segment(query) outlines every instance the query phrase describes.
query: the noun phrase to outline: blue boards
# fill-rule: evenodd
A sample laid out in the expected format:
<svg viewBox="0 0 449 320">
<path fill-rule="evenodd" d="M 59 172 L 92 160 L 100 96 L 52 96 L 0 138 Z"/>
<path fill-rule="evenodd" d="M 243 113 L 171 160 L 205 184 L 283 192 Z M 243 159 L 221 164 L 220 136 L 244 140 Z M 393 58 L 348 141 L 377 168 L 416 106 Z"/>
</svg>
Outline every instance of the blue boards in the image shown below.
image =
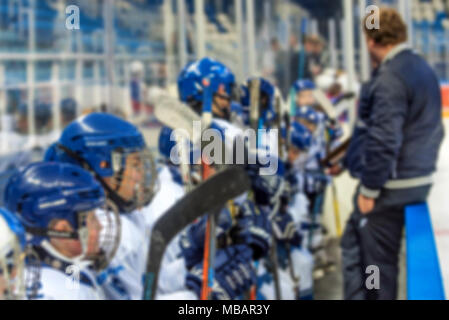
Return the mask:
<svg viewBox="0 0 449 320">
<path fill-rule="evenodd" d="M 409 206 L 405 210 L 406 230 L 407 258 L 407 295 L 409 300 L 444 300 L 445 297 L 442 278 L 434 235 L 431 223 L 430 214 L 427 204 L 421 204 L 417 205 Z"/>
</svg>

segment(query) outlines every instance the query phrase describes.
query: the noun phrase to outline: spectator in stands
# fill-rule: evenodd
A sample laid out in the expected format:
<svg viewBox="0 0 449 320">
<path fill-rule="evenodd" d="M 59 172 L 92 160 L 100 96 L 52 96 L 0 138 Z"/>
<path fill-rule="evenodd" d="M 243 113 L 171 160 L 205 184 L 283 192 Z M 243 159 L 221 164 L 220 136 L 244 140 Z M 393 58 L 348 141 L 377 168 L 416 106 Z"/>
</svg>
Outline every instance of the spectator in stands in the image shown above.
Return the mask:
<svg viewBox="0 0 449 320">
<path fill-rule="evenodd" d="M 314 79 L 323 72 L 326 67 L 328 67 L 330 58 L 328 53 L 326 49 L 326 44 L 324 39 L 317 35 L 309 36 L 309 39 L 312 43 L 312 48 L 309 60 L 310 60 L 309 65 L 310 72 L 312 73 Z"/>
<path fill-rule="evenodd" d="M 432 184 L 431 175 L 435 170 L 438 153 L 444 135 L 440 89 L 437 77 L 434 72 L 425 61 L 406 46 L 407 36 L 407 27 L 396 10 L 380 8 L 380 29 L 368 29 L 366 22 L 369 16 L 363 20 L 363 27 L 371 57 L 379 66 L 369 85 L 364 87 L 363 98 L 364 103 L 363 112 L 369 112 L 361 117 L 365 120 L 366 130 L 361 143 L 363 147 L 360 154 L 362 167 L 358 170 L 360 183 L 355 196 L 355 208 L 346 227 L 341 246 L 342 250 L 345 299 L 362 299 L 391 300 L 397 298 L 398 260 L 404 224 L 404 210 L 407 205 L 426 201 Z M 378 277 L 378 286 L 372 289 L 367 287 L 367 277 L 373 275 L 370 266 L 374 268 L 374 277 Z"/>
<path fill-rule="evenodd" d="M 276 79 L 280 89 L 284 96 L 287 96 L 293 82 L 299 79 L 300 54 L 299 49 L 299 45 L 297 37 L 293 33 L 289 39 L 289 48 L 285 51 L 281 50 L 278 41 L 272 42 L 272 48 L 274 47 L 277 53 L 276 56 Z M 306 50 L 312 50 L 309 46 Z"/>
<path fill-rule="evenodd" d="M 284 95 L 287 95 L 292 83 L 298 79 L 315 79 L 327 66 L 327 56 L 325 53 L 325 45 L 324 40 L 317 35 L 305 35 L 302 48 L 300 51 L 297 37 L 295 35 L 291 35 L 289 45 L 289 49 L 287 53 L 279 54 L 280 60 L 279 58 L 280 64 L 277 70 L 276 77 L 279 83 L 284 84 L 280 86 Z M 284 61 L 289 61 L 289 63 L 286 67 Z"/>
</svg>

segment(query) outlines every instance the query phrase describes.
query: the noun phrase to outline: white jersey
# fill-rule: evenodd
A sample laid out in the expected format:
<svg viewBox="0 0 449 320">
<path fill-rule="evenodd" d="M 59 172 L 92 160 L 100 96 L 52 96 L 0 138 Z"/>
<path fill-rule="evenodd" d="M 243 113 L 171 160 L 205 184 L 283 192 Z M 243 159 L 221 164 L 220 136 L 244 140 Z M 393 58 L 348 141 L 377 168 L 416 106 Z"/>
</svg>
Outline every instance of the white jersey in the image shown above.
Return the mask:
<svg viewBox="0 0 449 320">
<path fill-rule="evenodd" d="M 300 227 L 303 222 L 309 222 L 310 220 L 308 206 L 309 208 L 309 201 L 305 194 L 302 192 L 297 192 L 297 193 L 293 195 L 292 199 L 289 204 L 287 209 L 289 214 L 290 214 L 295 224 L 299 227 Z"/>
<path fill-rule="evenodd" d="M 72 269 L 69 275 L 59 270 L 47 266 L 43 266 L 40 271 L 40 277 L 38 287 L 37 296 L 33 298 L 40 300 L 101 300 L 105 298 L 102 291 L 95 283 L 95 278 L 91 271 Z"/>
<path fill-rule="evenodd" d="M 213 121 L 213 126 L 214 126 L 224 133 L 225 141 L 227 149 L 228 149 L 232 150 L 234 143 L 235 140 L 239 137 L 243 137 L 244 133 L 242 129 L 231 123 L 227 121 L 222 119 L 218 119 L 214 118 Z"/>
<path fill-rule="evenodd" d="M 142 213 L 138 211 L 128 214 L 123 214 L 120 216 L 121 224 L 121 237 L 119 246 L 115 255 L 107 268 L 97 274 L 96 280 L 103 289 L 108 300 L 141 300 L 143 293 L 143 277 L 145 270 L 146 258 L 148 250 L 148 239 L 146 236 L 144 220 Z"/>
<path fill-rule="evenodd" d="M 128 299 L 135 300 L 141 299 L 143 294 L 143 278 L 145 273 L 146 261 L 148 253 L 149 241 L 153 225 L 177 200 L 183 196 L 184 192 L 181 186 L 172 181 L 170 172 L 167 167 L 163 167 L 159 174 L 159 179 L 160 187 L 151 203 L 146 207 L 129 214 L 125 214 L 121 215 L 121 238 L 119 247 L 115 256 L 107 268 L 97 275 L 97 280 L 104 290 L 106 295 L 107 299 L 120 300 Z"/>
<path fill-rule="evenodd" d="M 184 260 L 180 258 L 181 250 L 179 246 L 179 233 L 168 245 L 162 259 L 159 277 L 157 296 L 159 297 L 168 296 L 175 293 L 182 298 L 183 295 L 178 293 L 185 290 L 184 284 L 187 271 Z M 167 166 L 163 166 L 159 172 L 160 188 L 149 207 L 146 208 L 146 218 L 152 226 L 171 207 L 186 194 L 182 186 L 174 180 L 172 174 Z M 187 296 L 185 299 L 189 299 Z"/>
<path fill-rule="evenodd" d="M 307 155 L 307 162 L 305 168 L 308 170 L 316 170 L 320 169 L 321 165 L 320 166 L 320 161 L 325 158 L 326 154 L 326 139 L 325 135 L 326 127 L 323 114 L 320 114 L 323 119 L 319 123 L 316 129 L 316 133 L 312 137 L 312 143 Z"/>
<path fill-rule="evenodd" d="M 159 188 L 151 202 L 148 206 L 142 209 L 143 216 L 146 224 L 150 231 L 154 225 L 159 218 L 171 207 L 180 199 L 184 196 L 185 192 L 182 186 L 173 180 L 172 175 L 168 166 L 163 165 L 160 169 L 158 173 Z"/>
</svg>

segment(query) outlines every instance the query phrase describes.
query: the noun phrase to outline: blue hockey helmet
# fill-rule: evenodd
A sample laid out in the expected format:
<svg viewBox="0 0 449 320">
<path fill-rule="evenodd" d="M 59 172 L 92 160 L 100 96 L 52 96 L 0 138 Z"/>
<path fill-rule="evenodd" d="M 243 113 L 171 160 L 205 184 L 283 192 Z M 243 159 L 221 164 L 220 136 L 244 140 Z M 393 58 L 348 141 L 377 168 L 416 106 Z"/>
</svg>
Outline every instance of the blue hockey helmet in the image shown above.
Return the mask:
<svg viewBox="0 0 449 320">
<path fill-rule="evenodd" d="M 299 120 L 304 120 L 314 125 L 318 125 L 323 119 L 322 115 L 318 112 L 312 107 L 308 106 L 304 106 L 297 108 L 295 118 Z"/>
<path fill-rule="evenodd" d="M 182 70 L 178 78 L 178 89 L 180 100 L 190 104 L 201 104 L 203 100 L 203 93 L 205 85 L 204 80 L 207 79 L 213 93 L 231 99 L 235 89 L 235 77 L 231 70 L 223 64 L 211 58 L 206 57 L 189 64 Z"/>
<path fill-rule="evenodd" d="M 309 79 L 300 79 L 302 80 L 297 80 L 293 85 L 293 89 L 294 89 L 296 93 L 307 90 L 315 90 L 316 88 L 316 86 L 314 82 Z"/>
<path fill-rule="evenodd" d="M 65 128 L 59 140 L 46 151 L 45 160 L 50 161 L 67 162 L 80 165 L 91 172 L 102 184 L 106 191 L 108 196 L 119 208 L 123 212 L 130 212 L 149 203 L 154 195 L 157 176 L 153 157 L 147 148 L 143 135 L 134 125 L 113 115 L 104 113 L 92 113 L 77 119 Z M 132 175 L 140 177 L 135 181 L 124 183 L 129 168 L 134 168 L 137 172 Z M 125 197 L 118 194 L 127 191 L 121 188 L 127 188 L 129 195 Z M 106 178 L 112 178 L 112 184 L 106 182 Z"/>
<path fill-rule="evenodd" d="M 90 173 L 78 166 L 66 163 L 44 162 L 38 162 L 30 165 L 10 178 L 5 189 L 5 202 L 7 208 L 18 216 L 25 229 L 32 236 L 30 243 L 37 245 L 43 245 L 43 241 L 51 238 L 76 239 L 80 241 L 82 250 L 76 258 L 66 257 L 71 261 L 90 258 L 95 261 L 97 266 L 105 267 L 116 251 L 119 239 L 119 223 L 118 213 L 106 207 L 106 199 L 102 186 Z M 91 231 L 89 223 L 93 218 L 98 222 L 96 231 L 99 235 L 97 241 L 99 250 L 94 253 L 89 251 L 88 239 Z M 58 220 L 66 220 L 70 225 L 71 231 L 55 230 L 52 224 Z M 46 242 L 46 250 L 57 250 Z"/>
<path fill-rule="evenodd" d="M 309 130 L 301 124 L 296 122 L 293 122 L 291 128 L 289 137 L 290 139 L 290 144 L 294 146 L 300 150 L 305 151 L 309 149 L 311 145 L 312 141 L 312 136 Z"/>
</svg>

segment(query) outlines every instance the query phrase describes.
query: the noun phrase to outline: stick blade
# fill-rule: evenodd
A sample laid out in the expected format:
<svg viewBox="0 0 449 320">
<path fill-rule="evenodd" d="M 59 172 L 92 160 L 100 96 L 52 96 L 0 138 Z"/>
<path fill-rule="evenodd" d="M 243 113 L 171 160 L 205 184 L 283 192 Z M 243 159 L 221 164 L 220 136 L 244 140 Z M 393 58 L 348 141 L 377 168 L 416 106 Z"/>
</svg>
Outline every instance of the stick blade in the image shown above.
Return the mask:
<svg viewBox="0 0 449 320">
<path fill-rule="evenodd" d="M 316 89 L 312 92 L 315 99 L 316 99 L 318 103 L 324 110 L 331 119 L 335 119 L 337 115 L 336 112 L 335 108 L 332 103 L 329 99 L 321 89 Z"/>
<path fill-rule="evenodd" d="M 192 109 L 175 98 L 167 95 L 162 95 L 164 96 L 160 96 L 158 101 L 155 105 L 155 115 L 158 120 L 164 125 L 173 129 L 181 129 L 186 131 L 191 139 L 195 140 L 193 126 L 194 121 L 201 121 L 200 116 L 195 113 Z"/>
</svg>

